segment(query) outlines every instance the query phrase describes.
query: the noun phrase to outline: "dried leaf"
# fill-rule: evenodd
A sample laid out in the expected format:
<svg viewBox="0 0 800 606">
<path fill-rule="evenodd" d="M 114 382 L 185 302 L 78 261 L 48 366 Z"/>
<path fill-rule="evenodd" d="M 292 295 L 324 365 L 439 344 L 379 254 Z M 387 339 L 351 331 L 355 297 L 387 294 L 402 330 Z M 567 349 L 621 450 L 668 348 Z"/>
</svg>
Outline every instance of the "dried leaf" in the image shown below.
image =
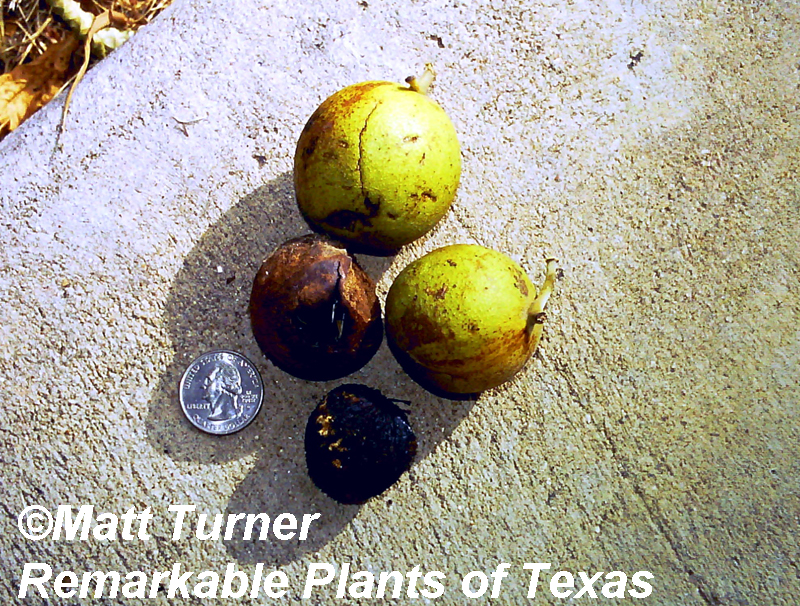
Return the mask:
<svg viewBox="0 0 800 606">
<path fill-rule="evenodd" d="M 55 96 L 72 75 L 74 71 L 71 61 L 72 54 L 78 48 L 79 40 L 75 35 L 69 35 L 60 41 L 48 47 L 46 51 L 32 62 L 18 66 L 10 72 L 0 76 L 0 138 L 15 129 L 21 123 Z"/>
</svg>

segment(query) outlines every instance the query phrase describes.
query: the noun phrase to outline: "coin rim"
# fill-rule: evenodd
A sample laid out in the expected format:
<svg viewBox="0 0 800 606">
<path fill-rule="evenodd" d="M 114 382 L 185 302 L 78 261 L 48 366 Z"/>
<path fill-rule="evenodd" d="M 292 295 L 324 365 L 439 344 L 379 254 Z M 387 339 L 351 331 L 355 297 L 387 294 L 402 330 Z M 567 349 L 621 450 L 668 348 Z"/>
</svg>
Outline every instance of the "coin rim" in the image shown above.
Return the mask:
<svg viewBox="0 0 800 606">
<path fill-rule="evenodd" d="M 264 399 L 264 384 L 263 379 L 256 365 L 246 356 L 233 350 L 225 349 L 213 349 L 205 352 L 197 356 L 188 364 L 183 372 L 179 383 L 178 396 L 182 412 L 189 423 L 198 430 L 206 434 L 218 436 L 232 435 L 244 429 L 250 425 L 260 413 Z M 232 431 L 221 433 L 209 431 L 197 425 L 191 418 L 186 410 L 183 395 L 183 389 L 187 373 L 197 361 L 206 356 L 220 353 L 230 354 L 243 359 L 251 366 L 258 378 L 258 383 L 260 387 L 260 396 L 257 408 L 251 419 L 240 427 Z"/>
</svg>

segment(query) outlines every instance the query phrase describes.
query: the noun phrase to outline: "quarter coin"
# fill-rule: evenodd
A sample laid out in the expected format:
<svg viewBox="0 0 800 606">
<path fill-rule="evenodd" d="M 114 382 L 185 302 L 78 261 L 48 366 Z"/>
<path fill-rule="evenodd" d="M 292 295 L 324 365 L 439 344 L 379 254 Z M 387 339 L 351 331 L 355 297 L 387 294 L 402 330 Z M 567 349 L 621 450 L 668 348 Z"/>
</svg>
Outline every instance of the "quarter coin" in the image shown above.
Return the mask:
<svg viewBox="0 0 800 606">
<path fill-rule="evenodd" d="M 237 352 L 225 350 L 217 350 L 203 354 L 191 362 L 182 376 L 179 389 L 181 407 L 188 420 L 197 428 L 208 433 L 218 435 L 228 435 L 243 429 L 255 418 L 261 408 L 264 391 L 262 379 L 254 364 Z"/>
</svg>

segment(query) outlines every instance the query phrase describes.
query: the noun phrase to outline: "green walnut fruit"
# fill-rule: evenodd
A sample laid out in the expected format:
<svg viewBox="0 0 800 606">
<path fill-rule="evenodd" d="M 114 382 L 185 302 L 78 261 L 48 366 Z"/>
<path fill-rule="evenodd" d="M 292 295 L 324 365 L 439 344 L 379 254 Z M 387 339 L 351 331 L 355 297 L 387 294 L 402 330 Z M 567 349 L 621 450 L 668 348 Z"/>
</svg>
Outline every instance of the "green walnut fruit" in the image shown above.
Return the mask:
<svg viewBox="0 0 800 606">
<path fill-rule="evenodd" d="M 385 305 L 386 332 L 393 349 L 410 374 L 426 385 L 451 393 L 477 393 L 507 381 L 523 367 L 541 339 L 545 306 L 554 288 L 556 261 L 548 258 L 545 282 L 538 292 L 524 271 L 506 255 L 478 245 L 458 244 L 438 249 L 409 264 L 397 277 L 390 288 Z"/>
<path fill-rule="evenodd" d="M 300 210 L 311 226 L 348 243 L 359 245 L 371 252 L 390 253 L 423 235 L 443 217 L 454 199 L 461 172 L 460 149 L 454 126 L 440 106 L 424 94 L 434 77 L 429 67 L 421 78 L 409 78 L 407 86 L 390 82 L 372 81 L 348 86 L 325 100 L 312 115 L 302 131 L 296 150 L 294 168 L 295 191 Z"/>
</svg>

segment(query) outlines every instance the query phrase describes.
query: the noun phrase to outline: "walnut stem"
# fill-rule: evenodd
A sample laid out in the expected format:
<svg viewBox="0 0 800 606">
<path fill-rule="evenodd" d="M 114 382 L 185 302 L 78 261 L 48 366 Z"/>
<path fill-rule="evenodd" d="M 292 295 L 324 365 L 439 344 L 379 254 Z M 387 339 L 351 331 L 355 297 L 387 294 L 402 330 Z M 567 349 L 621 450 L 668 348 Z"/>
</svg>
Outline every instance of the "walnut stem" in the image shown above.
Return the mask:
<svg viewBox="0 0 800 606">
<path fill-rule="evenodd" d="M 535 349 L 541 337 L 545 315 L 544 309 L 554 289 L 556 276 L 557 262 L 551 257 L 546 260 L 546 274 L 545 279 L 536 297 L 529 308 L 528 315 L 528 330 L 531 336 L 531 352 Z"/>
<path fill-rule="evenodd" d="M 408 83 L 411 90 L 424 94 L 426 94 L 435 78 L 435 72 L 432 63 L 426 63 L 423 72 L 420 76 L 411 76 L 406 79 L 406 83 Z"/>
<path fill-rule="evenodd" d="M 529 315 L 534 316 L 543 313 L 546 305 L 554 289 L 556 274 L 556 259 L 548 258 L 546 261 L 546 275 L 545 280 L 530 308 Z"/>
</svg>

